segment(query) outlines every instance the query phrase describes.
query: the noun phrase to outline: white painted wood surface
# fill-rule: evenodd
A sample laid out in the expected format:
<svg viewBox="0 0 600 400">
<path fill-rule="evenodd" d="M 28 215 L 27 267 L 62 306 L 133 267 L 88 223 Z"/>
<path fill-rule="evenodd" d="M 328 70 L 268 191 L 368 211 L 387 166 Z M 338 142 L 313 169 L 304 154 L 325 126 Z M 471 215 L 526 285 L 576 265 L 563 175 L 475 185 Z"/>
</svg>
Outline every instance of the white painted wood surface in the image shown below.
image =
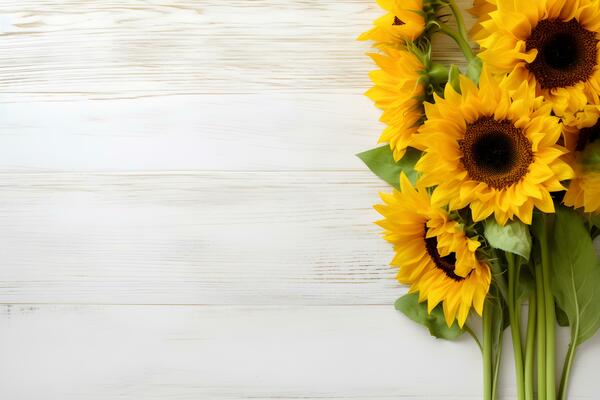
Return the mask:
<svg viewBox="0 0 600 400">
<path fill-rule="evenodd" d="M 392 301 L 403 293 L 387 264 L 392 251 L 378 236 L 372 204 L 386 187 L 368 172 L 352 154 L 373 147 L 380 129 L 377 110 L 360 94 L 369 86 L 367 45 L 353 40 L 379 13 L 373 0 L 110 0 L 0 0 L 0 398 L 9 400 L 180 399 L 480 399 L 481 378 L 478 351 L 466 338 L 456 343 L 438 342 L 393 310 Z M 595 379 L 600 339 L 591 341 L 576 363 L 573 399 L 596 399 L 600 385 Z M 449 44 L 436 54 L 440 60 L 458 61 L 457 54 Z M 514 393 L 507 361 L 503 399 Z"/>
</svg>

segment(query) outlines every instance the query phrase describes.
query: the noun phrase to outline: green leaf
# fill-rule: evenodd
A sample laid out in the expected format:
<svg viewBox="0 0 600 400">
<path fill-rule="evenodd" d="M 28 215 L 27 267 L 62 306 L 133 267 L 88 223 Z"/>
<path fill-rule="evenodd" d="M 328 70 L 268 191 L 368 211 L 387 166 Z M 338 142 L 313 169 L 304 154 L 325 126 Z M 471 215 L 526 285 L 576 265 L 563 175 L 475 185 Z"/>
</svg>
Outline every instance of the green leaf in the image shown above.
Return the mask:
<svg viewBox="0 0 600 400">
<path fill-rule="evenodd" d="M 581 163 L 586 170 L 593 171 L 600 171 L 600 141 L 595 141 L 595 142 L 588 144 L 585 148 L 581 155 Z"/>
<path fill-rule="evenodd" d="M 571 209 L 561 207 L 557 209 L 554 229 L 549 248 L 551 263 L 551 274 L 552 290 L 558 304 L 566 314 L 572 330 L 572 342 L 577 345 L 592 337 L 600 327 L 600 273 L 600 262 L 584 222 L 578 213 Z"/>
<path fill-rule="evenodd" d="M 532 242 L 528 226 L 519 221 L 515 221 L 509 222 L 504 226 L 499 225 L 494 218 L 489 218 L 485 221 L 484 234 L 486 239 L 492 247 L 498 249 L 522 256 L 525 260 L 529 260 Z"/>
<path fill-rule="evenodd" d="M 385 145 L 356 155 L 379 177 L 394 187 L 399 189 L 400 178 L 400 173 L 403 171 L 414 185 L 417 179 L 418 175 L 414 168 L 415 165 L 421 156 L 421 152 L 412 148 L 408 148 L 403 158 L 397 162 L 394 160 L 392 152 L 389 145 Z"/>
<path fill-rule="evenodd" d="M 450 328 L 447 326 L 441 306 L 438 306 L 428 315 L 426 302 L 419 303 L 418 298 L 418 294 L 412 293 L 403 296 L 396 300 L 395 305 L 396 310 L 400 311 L 412 320 L 428 328 L 431 335 L 437 338 L 449 340 L 454 340 L 464 333 L 455 321 Z"/>
</svg>

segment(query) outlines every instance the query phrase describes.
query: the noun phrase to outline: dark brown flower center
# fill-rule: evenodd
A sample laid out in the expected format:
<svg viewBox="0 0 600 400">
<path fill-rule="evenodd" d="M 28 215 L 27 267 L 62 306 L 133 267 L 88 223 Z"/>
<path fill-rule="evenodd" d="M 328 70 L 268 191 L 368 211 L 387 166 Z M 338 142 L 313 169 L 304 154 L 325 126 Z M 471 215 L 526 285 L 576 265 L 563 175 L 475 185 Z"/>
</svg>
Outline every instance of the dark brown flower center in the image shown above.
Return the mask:
<svg viewBox="0 0 600 400">
<path fill-rule="evenodd" d="M 465 278 L 459 276 L 454 273 L 455 269 L 456 260 L 455 253 L 450 253 L 448 256 L 442 257 L 440 255 L 437 248 L 437 237 L 427 238 L 425 237 L 425 241 L 426 249 L 429 255 L 434 262 L 437 268 L 441 270 L 450 278 L 458 282 L 464 280 Z M 425 234 L 426 236 L 427 228 L 425 225 Z"/>
<path fill-rule="evenodd" d="M 462 162 L 472 180 L 483 182 L 496 189 L 502 189 L 516 183 L 527 174 L 529 167 L 533 160 L 533 154 L 530 143 L 521 130 L 517 128 L 509 121 L 497 121 L 490 117 L 483 117 L 472 123 L 467 125 L 464 139 L 459 141 L 459 145 L 462 152 Z"/>
<path fill-rule="evenodd" d="M 535 76 L 542 88 L 547 89 L 571 86 L 579 82 L 587 81 L 593 75 L 597 62 L 597 44 L 596 33 L 583 28 L 577 20 L 573 19 L 567 22 L 555 19 L 540 21 L 526 41 L 526 50 L 538 49 L 538 55 L 532 63 L 528 64 L 528 68 Z"/>
<path fill-rule="evenodd" d="M 406 25 L 404 24 L 406 23 L 401 20 L 396 16 L 394 16 L 393 26 L 395 26 Z"/>
<path fill-rule="evenodd" d="M 577 151 L 581 151 L 585 150 L 586 146 L 594 142 L 600 138 L 600 121 L 593 126 L 588 128 L 581 129 L 579 132 L 578 138 L 575 150 Z"/>
</svg>

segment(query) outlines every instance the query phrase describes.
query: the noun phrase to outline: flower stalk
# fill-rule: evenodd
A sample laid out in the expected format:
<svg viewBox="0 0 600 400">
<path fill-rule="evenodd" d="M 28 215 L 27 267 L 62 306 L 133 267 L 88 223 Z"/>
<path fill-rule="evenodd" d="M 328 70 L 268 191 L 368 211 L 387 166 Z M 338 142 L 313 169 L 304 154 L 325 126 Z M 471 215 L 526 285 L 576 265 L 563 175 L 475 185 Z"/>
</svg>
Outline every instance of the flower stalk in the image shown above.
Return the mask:
<svg viewBox="0 0 600 400">
<path fill-rule="evenodd" d="M 538 237 L 540 247 L 542 274 L 542 282 L 544 293 L 544 300 L 545 314 L 544 325 L 546 341 L 546 345 L 545 349 L 546 355 L 545 371 L 546 375 L 545 379 L 546 383 L 546 397 L 552 399 L 556 399 L 556 369 L 555 365 L 556 359 L 556 345 L 555 341 L 556 321 L 554 297 L 551 291 L 550 282 L 550 262 L 548 243 L 548 221 L 544 213 L 541 217 L 541 226 L 539 230 Z"/>
<path fill-rule="evenodd" d="M 468 63 L 476 58 L 471 46 L 462 13 L 454 0 L 448 0 L 448 5 L 455 19 L 458 31 L 453 31 L 450 27 L 443 23 L 439 22 L 440 31 L 454 40 L 461 50 Z"/>
<path fill-rule="evenodd" d="M 525 399 L 528 400 L 534 400 L 534 359 L 537 311 L 537 301 L 536 292 L 533 288 L 529 298 L 527 330 L 526 340 L 525 361 L 524 371 Z"/>
<path fill-rule="evenodd" d="M 524 372 L 523 355 L 521 335 L 520 310 L 520 303 L 517 289 L 519 284 L 520 268 L 520 262 L 516 260 L 512 253 L 506 252 L 506 258 L 508 266 L 509 283 L 508 294 L 508 306 L 513 347 L 513 351 L 515 364 L 515 370 L 517 385 L 517 398 L 520 400 L 525 400 L 525 387 Z"/>
<path fill-rule="evenodd" d="M 468 38 L 468 32 L 467 32 L 462 13 L 454 0 L 449 0 L 448 3 L 456 22 L 459 34 L 464 41 L 468 43 L 469 39 Z"/>
<path fill-rule="evenodd" d="M 537 363 L 538 367 L 537 374 L 538 396 L 539 399 L 546 399 L 546 374 L 545 370 L 546 362 L 546 321 L 545 317 L 546 313 L 544 288 L 543 285 L 543 270 L 540 263 L 535 263 L 535 270 L 536 291 L 537 315 L 536 321 L 537 341 Z"/>
<path fill-rule="evenodd" d="M 457 32 L 452 29 L 444 23 L 439 22 L 439 30 L 446 35 L 455 41 L 458 46 L 468 62 L 476 58 L 476 57 L 471 47 L 469 42 Z"/>
<path fill-rule="evenodd" d="M 483 400 L 493 400 L 494 365 L 493 352 L 493 345 L 494 341 L 493 336 L 494 306 L 488 298 L 485 303 L 482 319 L 483 331 L 483 391 L 484 389 Z"/>
</svg>

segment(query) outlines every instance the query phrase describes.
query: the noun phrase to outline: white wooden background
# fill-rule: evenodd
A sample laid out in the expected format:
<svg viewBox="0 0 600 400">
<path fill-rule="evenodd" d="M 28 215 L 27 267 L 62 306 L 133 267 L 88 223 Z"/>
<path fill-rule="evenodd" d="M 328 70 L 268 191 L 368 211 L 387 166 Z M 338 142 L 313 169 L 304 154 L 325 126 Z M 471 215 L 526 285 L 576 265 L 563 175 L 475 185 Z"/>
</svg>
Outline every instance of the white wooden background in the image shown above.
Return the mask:
<svg viewBox="0 0 600 400">
<path fill-rule="evenodd" d="M 373 147 L 379 133 L 378 112 L 362 94 L 369 87 L 367 45 L 353 40 L 380 13 L 373 0 L 0 0 L 0 398 L 5 400 L 286 399 L 480 399 L 481 381 L 479 352 L 468 338 L 455 343 L 437 341 L 395 311 L 391 303 L 405 291 L 393 279 L 394 271 L 387 266 L 392 250 L 379 238 L 372 206 L 383 186 L 352 154 Z M 599 338 L 584 346 L 575 371 L 573 399 L 598 399 Z M 510 398 L 514 391 L 508 364 L 503 397 Z M 437 53 L 441 60 L 458 60 L 453 46 Z"/>
</svg>

